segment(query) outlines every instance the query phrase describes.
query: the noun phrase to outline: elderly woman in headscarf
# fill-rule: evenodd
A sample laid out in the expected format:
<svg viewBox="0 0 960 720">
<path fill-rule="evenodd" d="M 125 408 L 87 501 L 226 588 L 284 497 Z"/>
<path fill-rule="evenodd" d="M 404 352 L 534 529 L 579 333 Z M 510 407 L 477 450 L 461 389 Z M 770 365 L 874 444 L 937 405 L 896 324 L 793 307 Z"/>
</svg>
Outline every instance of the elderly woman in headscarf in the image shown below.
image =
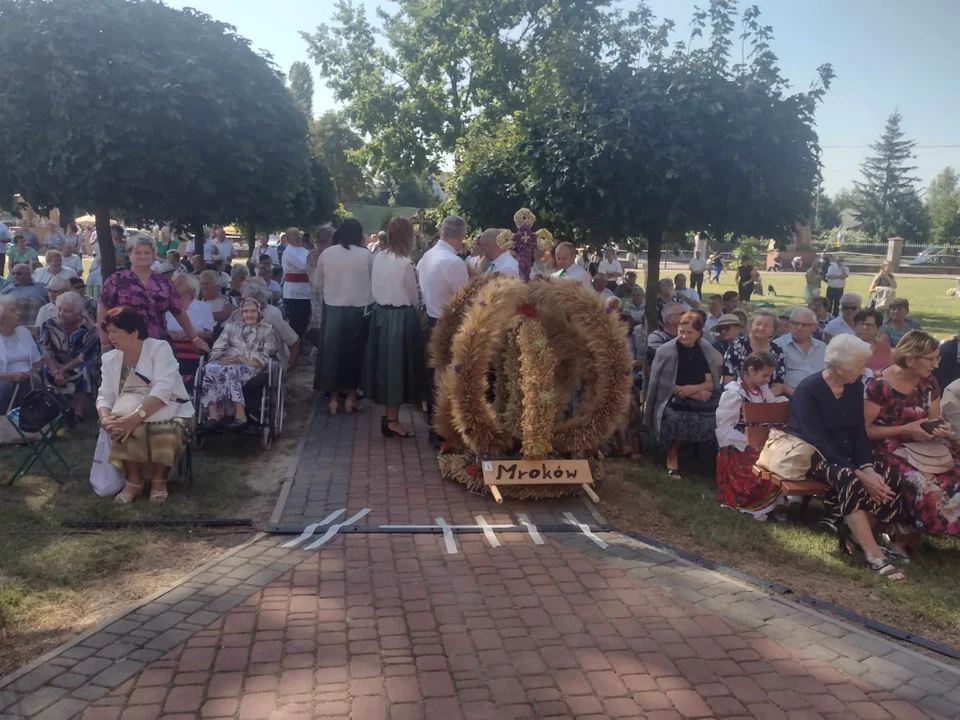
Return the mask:
<svg viewBox="0 0 960 720">
<path fill-rule="evenodd" d="M 208 410 L 208 425 L 220 424 L 221 418 L 220 401 L 233 403 L 234 417 L 226 427 L 238 430 L 248 424 L 244 403 L 243 386 L 266 367 L 269 360 L 278 350 L 278 342 L 273 326 L 263 321 L 263 311 L 261 303 L 250 297 L 241 301 L 241 322 L 227 322 L 209 355 L 209 361 L 205 366 L 201 395 L 201 405 Z"/>
<path fill-rule="evenodd" d="M 50 378 L 56 392 L 65 395 L 72 395 L 74 400 L 74 411 L 78 419 L 83 419 L 86 397 L 92 387 L 91 370 L 98 360 L 100 345 L 96 324 L 86 316 L 84 298 L 76 292 L 70 291 L 60 295 L 55 299 L 58 316 L 45 321 L 39 330 L 39 346 Z"/>
</svg>

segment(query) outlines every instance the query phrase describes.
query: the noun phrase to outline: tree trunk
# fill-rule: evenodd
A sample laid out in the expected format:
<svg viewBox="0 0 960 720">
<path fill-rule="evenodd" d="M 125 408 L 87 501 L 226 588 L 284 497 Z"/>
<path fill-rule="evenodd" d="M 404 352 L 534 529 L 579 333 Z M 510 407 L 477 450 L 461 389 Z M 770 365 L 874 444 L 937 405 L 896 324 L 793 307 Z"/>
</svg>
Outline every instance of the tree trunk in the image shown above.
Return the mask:
<svg viewBox="0 0 960 720">
<path fill-rule="evenodd" d="M 204 223 L 198 220 L 190 221 L 190 226 L 195 235 L 194 254 L 203 257 L 204 255 Z"/>
<path fill-rule="evenodd" d="M 109 207 L 104 205 L 96 207 L 95 214 L 95 225 L 97 234 L 102 280 L 105 281 L 111 274 L 117 270 L 115 253 L 111 229 Z"/>
<path fill-rule="evenodd" d="M 660 265 L 662 242 L 662 232 L 658 229 L 654 229 L 649 232 L 645 232 L 648 247 L 647 256 L 646 288 L 645 299 L 645 316 L 648 333 L 658 328 L 658 320 L 656 303 L 659 293 Z"/>
<path fill-rule="evenodd" d="M 256 224 L 254 220 L 249 220 L 246 225 L 246 231 L 248 247 L 248 258 L 252 260 L 256 243 Z"/>
</svg>

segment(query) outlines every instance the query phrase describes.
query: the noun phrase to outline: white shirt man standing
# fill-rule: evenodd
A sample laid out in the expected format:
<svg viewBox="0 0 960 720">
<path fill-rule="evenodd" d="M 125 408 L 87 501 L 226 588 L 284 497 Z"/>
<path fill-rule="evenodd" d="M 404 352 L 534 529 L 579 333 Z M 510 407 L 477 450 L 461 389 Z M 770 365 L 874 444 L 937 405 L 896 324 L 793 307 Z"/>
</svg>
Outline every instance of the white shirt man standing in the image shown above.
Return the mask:
<svg viewBox="0 0 960 720">
<path fill-rule="evenodd" d="M 841 297 L 844 293 L 845 284 L 846 280 L 850 273 L 849 268 L 845 265 L 843 256 L 837 256 L 834 263 L 831 263 L 825 274 L 827 285 L 826 297 L 830 305 L 827 310 L 837 316 L 840 316 L 840 307 Z"/>
<path fill-rule="evenodd" d="M 276 248 L 269 246 L 269 235 L 265 232 L 259 232 L 257 235 L 258 244 L 253 251 L 252 260 L 255 265 L 259 265 L 264 257 L 269 258 L 272 265 L 280 264 Z"/>
<path fill-rule="evenodd" d="M 424 303 L 428 317 L 428 336 L 425 340 L 429 344 L 429 335 L 444 311 L 446 305 L 456 292 L 470 280 L 466 264 L 458 255 L 462 248 L 467 229 L 465 221 L 459 216 L 449 215 L 441 223 L 439 241 L 425 253 L 417 265 L 417 270 Z M 428 380 L 430 389 L 427 402 L 428 418 L 432 423 L 434 374 L 433 369 L 428 369 Z M 430 440 L 433 445 L 438 445 L 441 439 L 431 428 Z"/>
<path fill-rule="evenodd" d="M 790 396 L 801 381 L 810 375 L 823 371 L 826 347 L 826 343 L 812 337 L 813 332 L 818 328 L 817 316 L 809 309 L 801 307 L 793 310 L 790 319 L 790 331 L 772 341 L 783 349 L 786 372 L 784 393 Z"/>
<path fill-rule="evenodd" d="M 302 341 L 308 328 L 311 317 L 311 308 L 312 290 L 307 267 L 308 250 L 302 246 L 302 236 L 298 228 L 290 227 L 285 234 L 287 245 L 282 257 L 284 309 L 290 325 Z"/>
<path fill-rule="evenodd" d="M 212 241 L 205 242 L 204 249 L 204 258 L 208 263 L 218 259 L 223 261 L 227 266 L 234 254 L 233 243 L 226 239 L 224 229 L 218 228 Z"/>
<path fill-rule="evenodd" d="M 702 287 L 706 266 L 706 262 L 701 256 L 700 252 L 696 251 L 693 258 L 690 262 L 688 266 L 690 273 L 689 284 L 691 289 L 695 290 L 700 295 L 702 295 Z"/>
<path fill-rule="evenodd" d="M 510 276 L 519 278 L 519 269 L 518 262 L 509 251 L 499 246 L 497 238 L 504 230 L 497 228 L 491 228 L 484 231 L 477 239 L 477 244 L 483 255 L 491 264 L 485 272 Z"/>
<path fill-rule="evenodd" d="M 604 274 L 607 282 L 607 286 L 611 291 L 615 291 L 618 282 L 623 276 L 623 269 L 621 264 L 616 258 L 616 250 L 613 248 L 607 248 L 605 252 L 605 258 L 598 263 L 597 271 Z"/>
<path fill-rule="evenodd" d="M 556 248 L 555 252 L 557 264 L 560 269 L 551 276 L 554 278 L 561 278 L 574 280 L 588 286 L 592 286 L 592 281 L 590 276 L 584 268 L 576 262 L 576 249 L 572 243 L 568 242 L 561 242 Z"/>
</svg>

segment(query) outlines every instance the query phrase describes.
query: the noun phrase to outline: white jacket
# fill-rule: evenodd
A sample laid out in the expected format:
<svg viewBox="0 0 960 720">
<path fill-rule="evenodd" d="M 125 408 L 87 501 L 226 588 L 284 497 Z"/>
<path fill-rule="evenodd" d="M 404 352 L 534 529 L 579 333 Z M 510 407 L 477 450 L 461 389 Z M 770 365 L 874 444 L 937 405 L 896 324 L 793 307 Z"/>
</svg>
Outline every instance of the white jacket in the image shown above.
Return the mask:
<svg viewBox="0 0 960 720">
<path fill-rule="evenodd" d="M 159 422 L 177 417 L 188 418 L 193 416 L 194 410 L 179 372 L 179 365 L 168 342 L 147 337 L 143 342 L 141 354 L 134 371 L 149 383 L 150 389 L 149 395 L 164 401 L 165 406 L 149 417 L 148 421 Z M 122 396 L 119 386 L 124 354 L 116 349 L 102 355 L 102 379 L 96 405 L 97 409 L 106 408 L 124 414 L 134 411 L 142 398 L 137 397 L 132 407 L 127 407 L 134 398 Z"/>
<path fill-rule="evenodd" d="M 733 380 L 726 385 L 720 399 L 716 414 L 716 434 L 718 442 L 720 448 L 731 446 L 742 452 L 746 449 L 746 435 L 735 427 L 741 422 L 741 408 L 743 403 L 749 401 L 747 394 L 739 381 Z M 788 402 L 787 397 L 774 397 L 768 385 L 763 385 L 761 389 L 762 403 Z"/>
</svg>

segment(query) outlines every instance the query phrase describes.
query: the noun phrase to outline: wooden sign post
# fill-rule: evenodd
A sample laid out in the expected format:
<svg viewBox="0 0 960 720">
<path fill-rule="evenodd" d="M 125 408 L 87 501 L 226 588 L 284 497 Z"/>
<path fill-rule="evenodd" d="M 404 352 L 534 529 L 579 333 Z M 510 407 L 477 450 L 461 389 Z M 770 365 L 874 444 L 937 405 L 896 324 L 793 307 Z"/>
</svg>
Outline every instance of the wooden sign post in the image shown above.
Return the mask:
<svg viewBox="0 0 960 720">
<path fill-rule="evenodd" d="M 497 503 L 502 503 L 503 499 L 497 487 L 499 485 L 516 485 L 571 484 L 580 485 L 587 494 L 594 502 L 598 502 L 599 498 L 590 486 L 594 483 L 587 460 L 537 460 L 502 459 L 481 461 L 484 482 L 489 488 Z"/>
</svg>

